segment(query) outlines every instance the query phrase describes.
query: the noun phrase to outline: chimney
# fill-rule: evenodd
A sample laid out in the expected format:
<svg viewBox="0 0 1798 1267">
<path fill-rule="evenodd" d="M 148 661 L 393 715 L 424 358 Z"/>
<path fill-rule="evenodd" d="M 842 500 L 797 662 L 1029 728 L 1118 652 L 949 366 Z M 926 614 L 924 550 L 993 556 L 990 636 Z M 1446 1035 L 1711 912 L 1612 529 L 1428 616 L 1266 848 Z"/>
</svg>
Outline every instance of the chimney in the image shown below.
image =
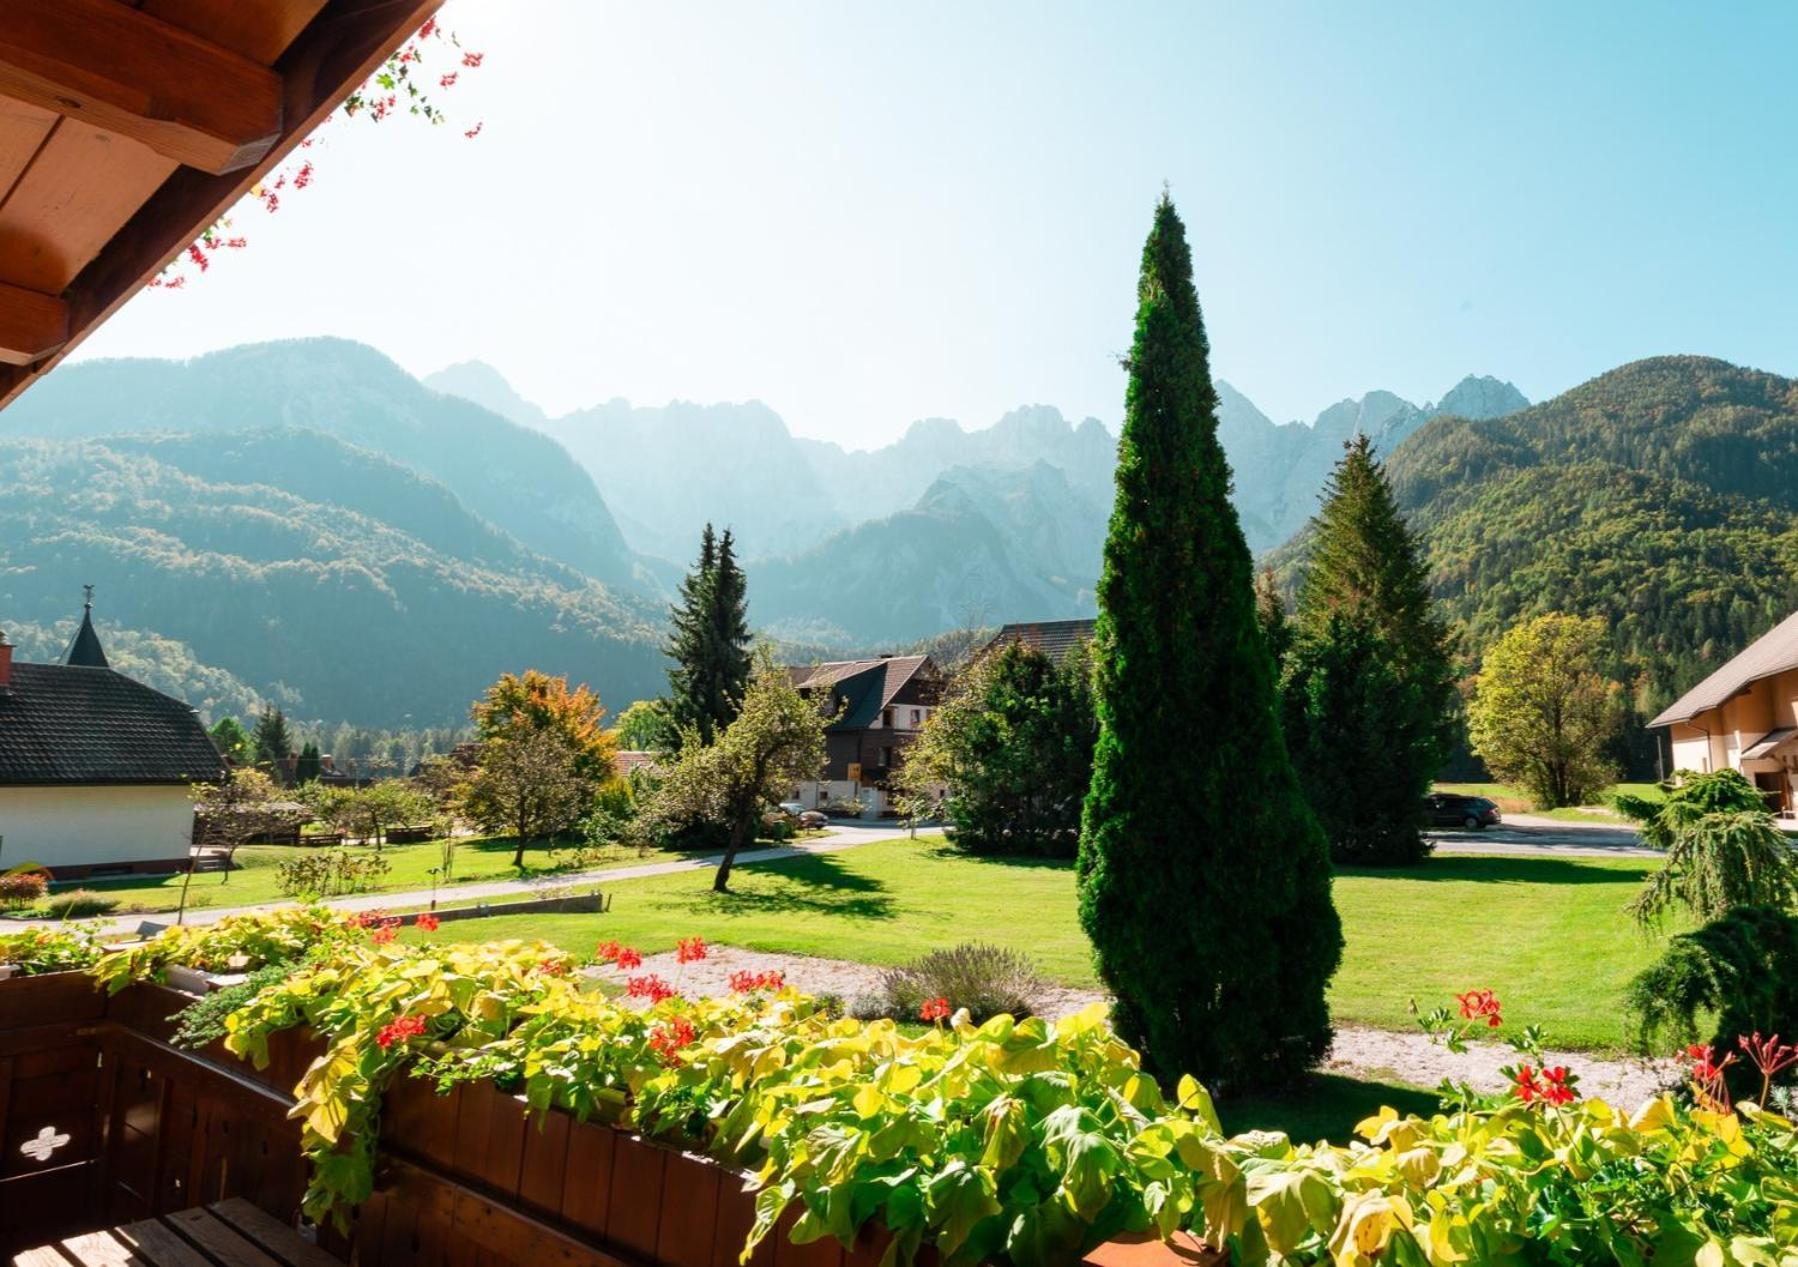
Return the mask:
<svg viewBox="0 0 1798 1267">
<path fill-rule="evenodd" d="M 13 647 L 3 631 L 0 631 L 0 691 L 11 691 L 11 682 Z"/>
</svg>

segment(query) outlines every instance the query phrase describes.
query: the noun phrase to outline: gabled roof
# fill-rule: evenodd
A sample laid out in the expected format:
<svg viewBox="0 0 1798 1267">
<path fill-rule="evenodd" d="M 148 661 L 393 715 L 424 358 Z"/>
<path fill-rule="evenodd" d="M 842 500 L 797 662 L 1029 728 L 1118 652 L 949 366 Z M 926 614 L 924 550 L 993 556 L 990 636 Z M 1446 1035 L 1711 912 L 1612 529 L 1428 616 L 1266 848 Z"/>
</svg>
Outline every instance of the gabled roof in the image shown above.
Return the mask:
<svg viewBox="0 0 1798 1267">
<path fill-rule="evenodd" d="M 834 687 L 835 694 L 847 701 L 844 714 L 829 728 L 835 730 L 864 729 L 871 725 L 909 683 L 933 666 L 928 656 L 889 656 L 858 660 L 823 663 L 805 668 L 796 667 L 788 669 L 794 685 L 803 690 L 815 690 L 827 686 Z"/>
<path fill-rule="evenodd" d="M 185 704 L 107 668 L 15 662 L 9 688 L 0 692 L 0 785 L 94 785 L 183 784 L 222 778 L 225 764 L 194 711 Z"/>
<path fill-rule="evenodd" d="M 1090 618 L 1054 621 L 1006 624 L 987 646 L 990 651 L 1015 643 L 1024 643 L 1041 651 L 1054 661 L 1061 661 L 1075 646 L 1093 639 L 1096 621 Z"/>
<path fill-rule="evenodd" d="M 1703 680 L 1648 723 L 1655 727 L 1686 721 L 1723 703 L 1757 680 L 1798 667 L 1798 613 L 1793 613 Z"/>
</svg>

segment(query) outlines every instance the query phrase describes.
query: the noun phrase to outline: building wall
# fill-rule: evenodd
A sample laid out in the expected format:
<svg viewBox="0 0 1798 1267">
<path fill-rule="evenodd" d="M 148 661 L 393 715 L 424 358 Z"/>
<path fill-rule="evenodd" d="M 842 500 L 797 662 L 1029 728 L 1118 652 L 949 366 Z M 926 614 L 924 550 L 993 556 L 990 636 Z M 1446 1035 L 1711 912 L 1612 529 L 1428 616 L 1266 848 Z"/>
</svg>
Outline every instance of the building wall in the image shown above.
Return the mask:
<svg viewBox="0 0 1798 1267">
<path fill-rule="evenodd" d="M 0 871 L 28 862 L 39 863 L 61 874 L 79 874 L 92 867 L 124 866 L 147 870 L 162 862 L 172 871 L 185 863 L 191 843 L 193 804 L 186 785 L 111 787 L 0 787 Z"/>
</svg>

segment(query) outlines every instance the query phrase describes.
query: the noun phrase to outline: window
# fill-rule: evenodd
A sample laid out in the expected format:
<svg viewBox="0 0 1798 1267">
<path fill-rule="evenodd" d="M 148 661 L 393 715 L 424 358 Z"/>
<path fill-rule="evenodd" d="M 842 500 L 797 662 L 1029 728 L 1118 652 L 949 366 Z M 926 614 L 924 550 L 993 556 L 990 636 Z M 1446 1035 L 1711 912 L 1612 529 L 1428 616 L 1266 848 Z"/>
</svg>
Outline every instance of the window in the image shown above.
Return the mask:
<svg viewBox="0 0 1798 1267">
<path fill-rule="evenodd" d="M 910 711 L 910 724 L 914 728 L 921 726 L 923 714 L 922 709 L 913 707 Z"/>
<path fill-rule="evenodd" d="M 894 710 L 890 707 L 883 709 L 881 725 L 890 728 L 894 723 Z"/>
<path fill-rule="evenodd" d="M 885 746 L 880 749 L 881 763 L 884 767 L 891 768 L 893 764 L 894 748 L 891 746 Z"/>
</svg>

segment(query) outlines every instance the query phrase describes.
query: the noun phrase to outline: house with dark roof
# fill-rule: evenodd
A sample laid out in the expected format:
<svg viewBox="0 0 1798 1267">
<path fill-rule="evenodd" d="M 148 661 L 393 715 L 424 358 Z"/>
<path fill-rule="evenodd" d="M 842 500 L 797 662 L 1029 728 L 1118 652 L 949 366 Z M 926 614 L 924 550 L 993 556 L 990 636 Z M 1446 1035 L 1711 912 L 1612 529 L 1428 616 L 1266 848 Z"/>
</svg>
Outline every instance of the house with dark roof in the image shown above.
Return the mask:
<svg viewBox="0 0 1798 1267">
<path fill-rule="evenodd" d="M 175 871 L 187 865 L 194 821 L 191 784 L 224 777 L 225 764 L 193 709 L 110 668 L 91 618 L 91 602 L 62 663 L 14 662 L 12 647 L 0 632 L 0 871 L 25 863 L 43 864 L 59 878 L 109 873 Z"/>
<path fill-rule="evenodd" d="M 1758 786 L 1774 812 L 1791 817 L 1798 808 L 1798 613 L 1792 614 L 1692 688 L 1650 722 L 1650 727 L 1666 729 L 1671 752 L 1671 769 L 1707 772 L 1729 768 L 1738 770 Z"/>
<path fill-rule="evenodd" d="M 1091 642 L 1096 624 L 1094 619 L 1070 619 L 1054 621 L 1013 623 L 1004 625 L 988 644 L 986 650 L 993 651 L 1018 642 L 1033 647 L 1058 662 L 1077 646 Z"/>
<path fill-rule="evenodd" d="M 864 815 L 877 816 L 891 809 L 891 778 L 902 762 L 904 750 L 916 737 L 932 709 L 940 700 L 945 679 L 928 656 L 888 656 L 789 668 L 792 681 L 803 696 L 818 700 L 822 709 L 838 714 L 826 731 L 826 764 L 819 779 L 801 783 L 795 797 L 809 809 L 856 802 Z"/>
</svg>

